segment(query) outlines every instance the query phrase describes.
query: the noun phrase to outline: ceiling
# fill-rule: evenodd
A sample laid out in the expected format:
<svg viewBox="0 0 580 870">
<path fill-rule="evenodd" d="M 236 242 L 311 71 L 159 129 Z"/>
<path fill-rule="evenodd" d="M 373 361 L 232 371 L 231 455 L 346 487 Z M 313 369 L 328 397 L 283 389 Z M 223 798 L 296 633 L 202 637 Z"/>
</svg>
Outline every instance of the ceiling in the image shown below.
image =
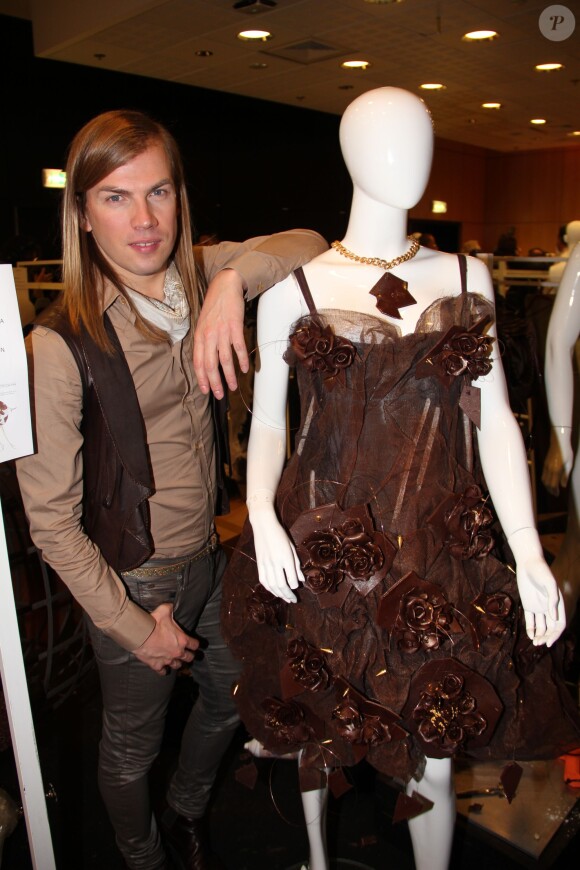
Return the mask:
<svg viewBox="0 0 580 870">
<path fill-rule="evenodd" d="M 341 115 L 350 101 L 366 90 L 389 84 L 421 94 L 432 111 L 437 136 L 501 151 L 516 151 L 578 146 L 579 138 L 568 135 L 580 129 L 580 0 L 566 0 L 567 11 L 575 14 L 576 26 L 569 37 L 555 41 L 541 34 L 538 17 L 551 5 L 548 0 L 361 0 L 278 0 L 272 9 L 265 0 L 250 0 L 245 10 L 234 9 L 235 0 L 101 0 L 97 3 L 67 0 L 0 0 L 0 12 L 32 19 L 36 56 L 192 85 Z M 461 35 L 475 29 L 495 29 L 500 37 L 490 42 L 466 44 Z M 243 42 L 236 38 L 238 31 L 250 28 L 269 30 L 274 36 L 267 42 Z M 364 72 L 343 70 L 339 63 L 348 58 L 365 59 L 372 65 Z M 562 62 L 565 69 L 542 74 L 534 70 L 535 63 Z M 419 91 L 421 82 L 442 82 L 446 89 L 437 93 Z M 482 101 L 501 101 L 500 110 L 481 108 Z M 548 122 L 539 129 L 529 120 L 540 117 Z M 212 52 L 203 57 L 195 52 Z"/>
</svg>

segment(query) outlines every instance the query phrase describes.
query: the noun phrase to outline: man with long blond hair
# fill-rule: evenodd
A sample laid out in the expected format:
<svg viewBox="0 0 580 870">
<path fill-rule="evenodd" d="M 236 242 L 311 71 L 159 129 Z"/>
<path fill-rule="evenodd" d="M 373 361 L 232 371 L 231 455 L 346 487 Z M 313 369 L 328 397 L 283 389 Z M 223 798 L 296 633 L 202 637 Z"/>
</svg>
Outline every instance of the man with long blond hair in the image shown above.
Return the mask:
<svg viewBox="0 0 580 870">
<path fill-rule="evenodd" d="M 223 398 L 218 356 L 230 387 L 235 387 L 232 346 L 246 369 L 247 356 L 243 340 L 243 291 L 250 298 L 326 247 L 319 234 L 304 230 L 193 249 L 183 167 L 176 142 L 167 129 L 140 111 L 111 111 L 89 121 L 74 138 L 69 152 L 63 210 L 63 278 L 66 291 L 27 339 L 36 431 L 36 453 L 18 461 L 18 476 L 33 541 L 84 609 L 100 674 L 103 699 L 103 722 L 98 781 L 127 867 L 137 870 L 171 867 L 151 807 L 147 776 L 160 747 L 168 704 L 177 670 L 188 662 L 200 694 L 186 725 L 177 769 L 169 785 L 166 810 L 161 821 L 165 843 L 177 867 L 200 870 L 214 866 L 204 841 L 203 818 L 219 763 L 238 722 L 230 691 L 238 669 L 221 637 L 219 622 L 221 582 L 225 561 L 212 521 L 220 498 L 222 465 L 215 448 L 216 399 Z"/>
</svg>

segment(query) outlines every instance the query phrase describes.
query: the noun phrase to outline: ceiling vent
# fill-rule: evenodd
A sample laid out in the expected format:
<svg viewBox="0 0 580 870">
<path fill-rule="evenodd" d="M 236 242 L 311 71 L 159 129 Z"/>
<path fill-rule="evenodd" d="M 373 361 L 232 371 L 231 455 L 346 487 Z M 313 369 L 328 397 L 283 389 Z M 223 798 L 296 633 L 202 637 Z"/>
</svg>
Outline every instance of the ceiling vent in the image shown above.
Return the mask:
<svg viewBox="0 0 580 870">
<path fill-rule="evenodd" d="M 248 14 L 254 15 L 264 12 L 270 11 L 277 6 L 276 0 L 238 0 L 233 6 L 234 10 Z"/>
<path fill-rule="evenodd" d="M 332 45 L 314 38 L 308 39 L 262 51 L 262 53 L 286 59 L 301 64 L 311 64 L 347 54 L 351 50 L 343 47 Z"/>
</svg>

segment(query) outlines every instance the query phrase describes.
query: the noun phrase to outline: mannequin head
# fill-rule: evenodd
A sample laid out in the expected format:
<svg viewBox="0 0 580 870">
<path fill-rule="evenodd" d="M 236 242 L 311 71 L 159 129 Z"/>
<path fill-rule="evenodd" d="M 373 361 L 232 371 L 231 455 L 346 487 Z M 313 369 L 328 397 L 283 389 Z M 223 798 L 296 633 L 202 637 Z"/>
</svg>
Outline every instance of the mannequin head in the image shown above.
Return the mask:
<svg viewBox="0 0 580 870">
<path fill-rule="evenodd" d="M 431 116 L 424 102 L 410 92 L 394 87 L 382 87 L 365 93 L 354 100 L 344 112 L 340 126 L 340 140 L 343 156 L 354 186 L 373 199 L 396 208 L 409 209 L 419 201 L 427 185 L 431 167 L 434 138 Z"/>
<path fill-rule="evenodd" d="M 578 242 L 580 241 L 580 220 L 575 220 L 570 222 L 566 225 L 566 229 L 565 238 L 567 244 L 570 249 Z"/>
</svg>

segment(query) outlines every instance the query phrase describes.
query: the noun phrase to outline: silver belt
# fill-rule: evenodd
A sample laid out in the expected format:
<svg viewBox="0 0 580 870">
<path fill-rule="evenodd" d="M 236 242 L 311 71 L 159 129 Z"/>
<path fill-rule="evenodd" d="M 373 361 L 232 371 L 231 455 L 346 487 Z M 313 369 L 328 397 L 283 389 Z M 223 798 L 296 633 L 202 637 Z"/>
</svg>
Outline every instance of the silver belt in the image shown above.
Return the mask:
<svg viewBox="0 0 580 870">
<path fill-rule="evenodd" d="M 214 532 L 210 537 L 205 546 L 199 551 L 193 555 L 182 560 L 168 564 L 156 564 L 155 560 L 151 560 L 136 568 L 131 570 L 122 572 L 122 576 L 135 579 L 142 579 L 157 578 L 181 572 L 189 565 L 198 561 L 210 554 L 216 551 L 219 545 L 219 539 L 218 534 Z"/>
</svg>

